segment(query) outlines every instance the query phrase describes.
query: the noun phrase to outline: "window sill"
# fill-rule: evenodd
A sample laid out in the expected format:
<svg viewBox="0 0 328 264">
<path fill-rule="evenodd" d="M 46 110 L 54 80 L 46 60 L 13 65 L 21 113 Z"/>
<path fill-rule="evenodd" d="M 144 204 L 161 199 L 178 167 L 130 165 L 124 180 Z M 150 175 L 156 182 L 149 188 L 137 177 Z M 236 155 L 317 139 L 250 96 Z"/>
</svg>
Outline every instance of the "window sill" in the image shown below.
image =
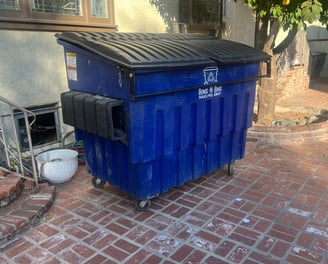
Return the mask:
<svg viewBox="0 0 328 264">
<path fill-rule="evenodd" d="M 19 20 L 11 21 L 7 19 L 0 18 L 0 28 L 10 30 L 20 30 L 43 31 L 51 31 L 55 32 L 72 31 L 82 31 L 105 32 L 110 32 L 117 31 L 117 26 L 111 24 L 89 23 L 83 23 L 75 22 L 75 23 L 64 21 L 56 21 L 54 24 L 54 21 L 50 21 L 44 20 L 40 24 L 40 20 L 34 20 L 32 19 L 29 21 L 24 20 L 20 21 Z"/>
</svg>

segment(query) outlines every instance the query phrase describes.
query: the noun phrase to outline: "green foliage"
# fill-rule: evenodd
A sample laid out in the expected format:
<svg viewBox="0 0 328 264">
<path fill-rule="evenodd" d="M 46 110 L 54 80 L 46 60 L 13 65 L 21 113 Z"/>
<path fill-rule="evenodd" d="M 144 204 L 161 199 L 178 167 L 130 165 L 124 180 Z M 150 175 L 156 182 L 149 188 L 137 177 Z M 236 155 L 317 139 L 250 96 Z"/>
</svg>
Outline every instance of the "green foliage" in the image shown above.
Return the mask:
<svg viewBox="0 0 328 264">
<path fill-rule="evenodd" d="M 312 23 L 315 21 L 319 20 L 321 15 L 322 9 L 322 5 L 318 0 L 315 0 L 311 1 L 305 1 L 301 4 L 302 16 L 303 20 L 310 22 L 308 23 Z"/>
<path fill-rule="evenodd" d="M 306 26 L 306 23 L 312 23 L 319 20 L 328 27 L 328 0 L 292 0 L 288 1 L 288 4 L 283 5 L 284 1 L 280 0 L 245 0 L 245 3 L 251 7 L 253 11 L 257 13 L 262 20 L 277 19 L 278 21 L 284 29 L 292 28 L 296 24 L 300 30 L 301 26 Z"/>
<path fill-rule="evenodd" d="M 326 0 L 322 0 L 322 7 L 323 11 L 321 12 L 321 16 L 319 20 L 319 21 L 325 25 L 326 25 L 328 31 L 328 1 Z"/>
</svg>

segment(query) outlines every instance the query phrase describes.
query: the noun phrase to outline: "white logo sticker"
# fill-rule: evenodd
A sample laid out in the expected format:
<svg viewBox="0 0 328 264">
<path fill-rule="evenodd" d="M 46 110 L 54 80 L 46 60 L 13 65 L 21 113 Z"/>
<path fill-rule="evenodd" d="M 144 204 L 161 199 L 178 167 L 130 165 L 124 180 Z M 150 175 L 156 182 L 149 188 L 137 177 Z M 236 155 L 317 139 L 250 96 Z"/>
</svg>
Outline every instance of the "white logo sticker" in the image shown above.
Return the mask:
<svg viewBox="0 0 328 264">
<path fill-rule="evenodd" d="M 198 89 L 198 93 L 199 99 L 204 99 L 212 97 L 221 95 L 222 91 L 222 86 L 218 86 L 214 85 L 206 88 L 200 88 Z M 218 67 L 208 67 L 203 70 L 204 80 L 204 85 L 209 85 L 214 84 L 218 82 Z"/>
<path fill-rule="evenodd" d="M 208 67 L 203 70 L 204 78 L 204 85 L 212 84 L 213 83 L 217 82 L 218 72 L 218 67 Z"/>
</svg>

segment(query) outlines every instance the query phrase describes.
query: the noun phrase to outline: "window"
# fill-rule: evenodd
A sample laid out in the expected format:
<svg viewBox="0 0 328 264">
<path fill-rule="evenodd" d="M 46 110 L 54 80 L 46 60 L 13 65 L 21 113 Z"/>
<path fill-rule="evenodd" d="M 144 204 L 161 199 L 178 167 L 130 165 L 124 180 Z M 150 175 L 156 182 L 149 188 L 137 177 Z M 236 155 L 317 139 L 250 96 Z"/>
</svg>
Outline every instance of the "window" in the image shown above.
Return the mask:
<svg viewBox="0 0 328 264">
<path fill-rule="evenodd" d="M 114 24 L 113 9 L 113 0 L 0 0 L 0 29 L 23 29 L 36 30 L 59 31 L 73 30 L 76 31 L 112 31 L 116 29 Z"/>
<path fill-rule="evenodd" d="M 30 131 L 31 135 L 32 143 L 33 147 L 37 147 L 50 144 L 57 143 L 60 141 L 60 134 L 58 114 L 58 107 L 55 103 L 51 105 L 48 105 L 36 107 L 28 108 L 28 110 L 32 111 L 36 116 L 35 122 L 33 124 Z M 28 141 L 25 123 L 24 115 L 19 111 L 15 111 L 15 120 L 16 126 L 18 133 L 19 143 L 22 151 L 27 150 L 29 146 Z M 33 117 L 29 117 L 29 121 L 31 121 Z"/>
<path fill-rule="evenodd" d="M 81 15 L 81 11 L 80 2 L 79 0 L 71 1 L 70 0 L 66 1 L 62 1 L 44 0 L 32 0 L 32 11 L 35 12 L 51 13 L 56 14 L 80 15 Z"/>
<path fill-rule="evenodd" d="M 91 11 L 91 16 L 95 17 L 106 18 L 108 15 L 106 5 L 107 7 L 107 3 L 108 4 L 106 0 L 91 0 L 91 7 L 90 5 Z"/>
<path fill-rule="evenodd" d="M 215 33 L 211 31 L 219 30 L 222 28 L 223 6 L 223 0 L 179 0 L 179 22 L 186 24 L 188 28 L 188 32 L 192 32 Z"/>
<path fill-rule="evenodd" d="M 17 0 L 1 0 L 0 3 L 0 9 L 17 10 L 19 10 L 19 4 Z"/>
</svg>

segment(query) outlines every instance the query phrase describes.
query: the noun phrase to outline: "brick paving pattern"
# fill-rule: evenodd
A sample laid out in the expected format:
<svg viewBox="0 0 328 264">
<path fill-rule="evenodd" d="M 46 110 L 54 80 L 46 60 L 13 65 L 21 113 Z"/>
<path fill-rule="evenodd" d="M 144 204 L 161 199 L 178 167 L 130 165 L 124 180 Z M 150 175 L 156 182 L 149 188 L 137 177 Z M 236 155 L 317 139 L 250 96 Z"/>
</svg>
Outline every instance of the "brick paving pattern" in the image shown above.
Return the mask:
<svg viewBox="0 0 328 264">
<path fill-rule="evenodd" d="M 222 169 L 164 193 L 153 200 L 151 210 L 144 212 L 135 211 L 133 198 L 114 187 L 105 184 L 105 189 L 95 189 L 91 183 L 91 177 L 81 165 L 78 172 L 70 182 L 53 186 L 43 184 L 41 193 L 20 196 L 14 204 L 0 209 L 0 263 L 96 263 L 150 263 L 214 263 L 298 263 L 328 263 L 328 141 L 314 141 L 309 144 L 272 146 L 265 146 L 251 142 L 247 142 L 246 157 L 236 163 L 235 175 L 231 177 L 226 176 L 226 170 Z M 312 85 L 311 89 L 280 101 L 281 106 L 299 106 L 328 108 L 328 91 L 327 80 L 316 80 Z M 2 179 L 0 194 L 1 204 L 5 206 L 21 192 L 19 181 Z"/>
<path fill-rule="evenodd" d="M 1 182 L 0 187 L 0 208 L 2 208 L 8 206 L 12 201 L 16 199 L 17 196 L 19 196 L 23 189 L 23 184 L 22 179 L 18 177 L 11 174 L 7 175 L 5 175 L 5 173 L 0 170 L 0 178 Z"/>
<path fill-rule="evenodd" d="M 277 103 L 281 106 L 287 107 L 292 106 L 299 106 L 313 108 L 311 107 L 324 109 L 328 110 L 328 79 L 316 79 L 318 80 L 313 80 L 310 86 L 310 87 L 311 88 L 301 92 L 289 97 L 282 99 Z"/>
<path fill-rule="evenodd" d="M 21 179 L 11 174 L 9 174 L 0 178 L 0 201 L 1 205 L 0 210 L 0 245 L 5 244 L 17 235 L 35 224 L 40 220 L 44 213 L 48 211 L 52 204 L 54 199 L 55 190 L 55 186 L 50 186 L 46 183 L 39 184 L 39 192 L 34 192 L 31 190 L 27 190 L 23 191 L 23 185 Z"/>
<path fill-rule="evenodd" d="M 82 165 L 72 180 L 66 183 L 56 185 L 56 198 L 50 210 L 44 214 L 40 222 L 16 237 L 0 249 L 0 263 L 129 263 L 208 263 L 328 263 L 328 141 L 308 145 L 267 147 L 261 147 L 251 143 L 247 144 L 246 157 L 242 160 L 236 162 L 235 175 L 232 177 L 226 176 L 226 170 L 222 169 L 164 193 L 153 199 L 151 210 L 144 212 L 135 211 L 133 199 L 127 194 L 107 184 L 103 189 L 95 189 L 91 183 L 91 177 Z"/>
</svg>

